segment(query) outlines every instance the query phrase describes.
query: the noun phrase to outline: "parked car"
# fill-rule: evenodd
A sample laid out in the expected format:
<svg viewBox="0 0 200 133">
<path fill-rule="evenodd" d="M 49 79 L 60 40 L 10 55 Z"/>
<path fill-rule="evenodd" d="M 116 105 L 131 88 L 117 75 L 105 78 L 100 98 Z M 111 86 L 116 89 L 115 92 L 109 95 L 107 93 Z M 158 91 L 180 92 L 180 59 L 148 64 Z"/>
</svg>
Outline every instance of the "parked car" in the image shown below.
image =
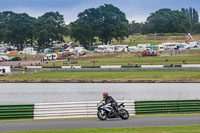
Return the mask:
<svg viewBox="0 0 200 133">
<path fill-rule="evenodd" d="M 21 61 L 22 60 L 21 57 L 15 56 L 16 57 L 12 57 L 11 60 L 12 61 Z"/>
<path fill-rule="evenodd" d="M 4 62 L 6 60 L 4 58 L 0 57 L 0 62 Z"/>
<path fill-rule="evenodd" d="M 7 56 L 0 56 L 0 58 L 2 58 L 6 61 L 10 61 L 11 59 Z"/>
</svg>

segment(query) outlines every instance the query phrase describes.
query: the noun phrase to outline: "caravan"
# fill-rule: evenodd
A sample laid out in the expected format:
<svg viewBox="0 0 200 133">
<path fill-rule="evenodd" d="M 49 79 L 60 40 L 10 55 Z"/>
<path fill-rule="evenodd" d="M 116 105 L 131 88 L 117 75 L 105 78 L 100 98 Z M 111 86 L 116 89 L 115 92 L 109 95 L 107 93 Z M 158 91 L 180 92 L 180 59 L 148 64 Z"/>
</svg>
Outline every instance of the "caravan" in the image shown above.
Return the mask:
<svg viewBox="0 0 200 133">
<path fill-rule="evenodd" d="M 128 52 L 128 45 L 114 45 L 114 52 Z"/>
<path fill-rule="evenodd" d="M 163 43 L 162 45 L 164 46 L 164 50 L 178 50 L 181 44 L 182 43 Z"/>
<path fill-rule="evenodd" d="M 133 52 L 143 52 L 145 50 L 143 48 L 139 48 L 136 46 L 132 46 L 128 48 L 128 51 Z"/>
</svg>

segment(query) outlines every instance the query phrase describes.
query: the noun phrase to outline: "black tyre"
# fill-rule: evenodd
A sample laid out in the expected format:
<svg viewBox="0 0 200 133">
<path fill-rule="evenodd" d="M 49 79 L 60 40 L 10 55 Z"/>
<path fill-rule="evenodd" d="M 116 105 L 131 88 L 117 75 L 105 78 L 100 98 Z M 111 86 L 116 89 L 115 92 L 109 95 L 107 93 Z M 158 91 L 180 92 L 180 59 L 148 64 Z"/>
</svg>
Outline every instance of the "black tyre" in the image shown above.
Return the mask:
<svg viewBox="0 0 200 133">
<path fill-rule="evenodd" d="M 103 110 L 98 110 L 97 115 L 100 120 L 106 120 L 108 116 L 107 117 L 107 113 Z"/>
<path fill-rule="evenodd" d="M 123 109 L 121 109 L 120 112 L 120 118 L 124 120 L 127 120 L 129 117 L 129 112 L 127 110 Z"/>
</svg>

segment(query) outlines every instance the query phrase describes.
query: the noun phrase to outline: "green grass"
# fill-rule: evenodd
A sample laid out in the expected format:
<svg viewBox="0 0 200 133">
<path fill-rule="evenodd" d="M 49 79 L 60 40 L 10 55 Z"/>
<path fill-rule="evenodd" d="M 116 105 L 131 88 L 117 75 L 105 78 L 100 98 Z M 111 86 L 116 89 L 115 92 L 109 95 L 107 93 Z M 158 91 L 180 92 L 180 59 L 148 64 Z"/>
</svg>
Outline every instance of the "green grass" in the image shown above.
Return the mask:
<svg viewBox="0 0 200 133">
<path fill-rule="evenodd" d="M 105 80 L 110 81 L 114 80 L 127 81 L 131 80 L 134 81 L 148 80 L 150 81 L 155 80 L 164 81 L 162 80 L 167 80 L 174 81 L 174 80 L 178 81 L 182 80 L 187 81 L 200 81 L 200 71 L 136 71 L 118 72 L 114 72 L 116 71 L 110 72 L 58 72 L 53 71 L 51 72 L 39 72 L 35 74 L 19 74 L 11 76 L 3 76 L 2 75 L 1 80 L 10 81 L 44 81 L 46 80 L 51 81 L 70 80 L 74 80 L 93 81 L 100 81 Z"/>
<path fill-rule="evenodd" d="M 147 127 L 129 128 L 107 128 L 87 129 L 81 129 L 63 130 L 58 130 L 40 131 L 31 131 L 15 132 L 16 133 L 189 133 L 187 132 L 194 133 L 199 133 L 200 129 L 200 126 L 171 126 L 167 127 Z"/>
<path fill-rule="evenodd" d="M 191 56 L 165 56 L 149 57 L 145 57 L 139 58 L 140 55 L 141 57 L 141 53 L 111 53 L 99 54 L 95 54 L 91 56 L 88 55 L 87 57 L 81 57 L 77 59 L 73 59 L 78 61 L 78 64 L 74 64 L 72 65 L 87 66 L 93 66 L 93 64 L 92 60 L 96 59 L 96 66 L 107 65 L 128 65 L 128 62 L 131 62 L 134 66 L 134 64 L 143 65 L 168 65 L 173 64 L 178 65 L 182 64 L 183 60 L 185 60 L 187 64 L 200 64 L 200 53 L 196 52 L 192 53 L 195 55 Z M 56 66 L 62 66 L 63 64 L 63 62 L 67 62 L 69 66 L 70 64 L 71 66 L 71 62 L 63 61 L 56 61 L 58 62 L 54 62 Z M 49 62 L 48 64 L 43 64 L 43 66 L 53 66 L 53 63 Z M 165 62 L 166 59 L 168 59 L 168 62 Z M 174 52 L 173 54 L 175 54 Z"/>
</svg>

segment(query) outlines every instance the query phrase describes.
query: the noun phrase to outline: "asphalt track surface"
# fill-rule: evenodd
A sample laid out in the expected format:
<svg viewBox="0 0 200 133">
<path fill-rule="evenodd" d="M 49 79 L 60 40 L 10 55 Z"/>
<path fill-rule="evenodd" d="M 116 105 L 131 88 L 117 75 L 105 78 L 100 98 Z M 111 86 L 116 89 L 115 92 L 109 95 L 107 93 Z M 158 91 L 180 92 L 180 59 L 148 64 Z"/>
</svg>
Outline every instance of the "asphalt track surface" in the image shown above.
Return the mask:
<svg viewBox="0 0 200 133">
<path fill-rule="evenodd" d="M 47 130 L 55 130 L 72 129 L 76 129 L 97 128 L 110 128 L 131 127 L 145 127 L 166 126 L 175 126 L 196 125 L 200 125 L 200 116 L 168 116 L 164 117 L 134 117 L 127 120 L 115 119 L 109 119 L 106 121 L 101 121 L 97 119 L 84 119 L 64 120 L 54 120 L 34 121 L 14 122 L 0 122 L 0 132 L 22 131 L 26 131 Z"/>
</svg>

